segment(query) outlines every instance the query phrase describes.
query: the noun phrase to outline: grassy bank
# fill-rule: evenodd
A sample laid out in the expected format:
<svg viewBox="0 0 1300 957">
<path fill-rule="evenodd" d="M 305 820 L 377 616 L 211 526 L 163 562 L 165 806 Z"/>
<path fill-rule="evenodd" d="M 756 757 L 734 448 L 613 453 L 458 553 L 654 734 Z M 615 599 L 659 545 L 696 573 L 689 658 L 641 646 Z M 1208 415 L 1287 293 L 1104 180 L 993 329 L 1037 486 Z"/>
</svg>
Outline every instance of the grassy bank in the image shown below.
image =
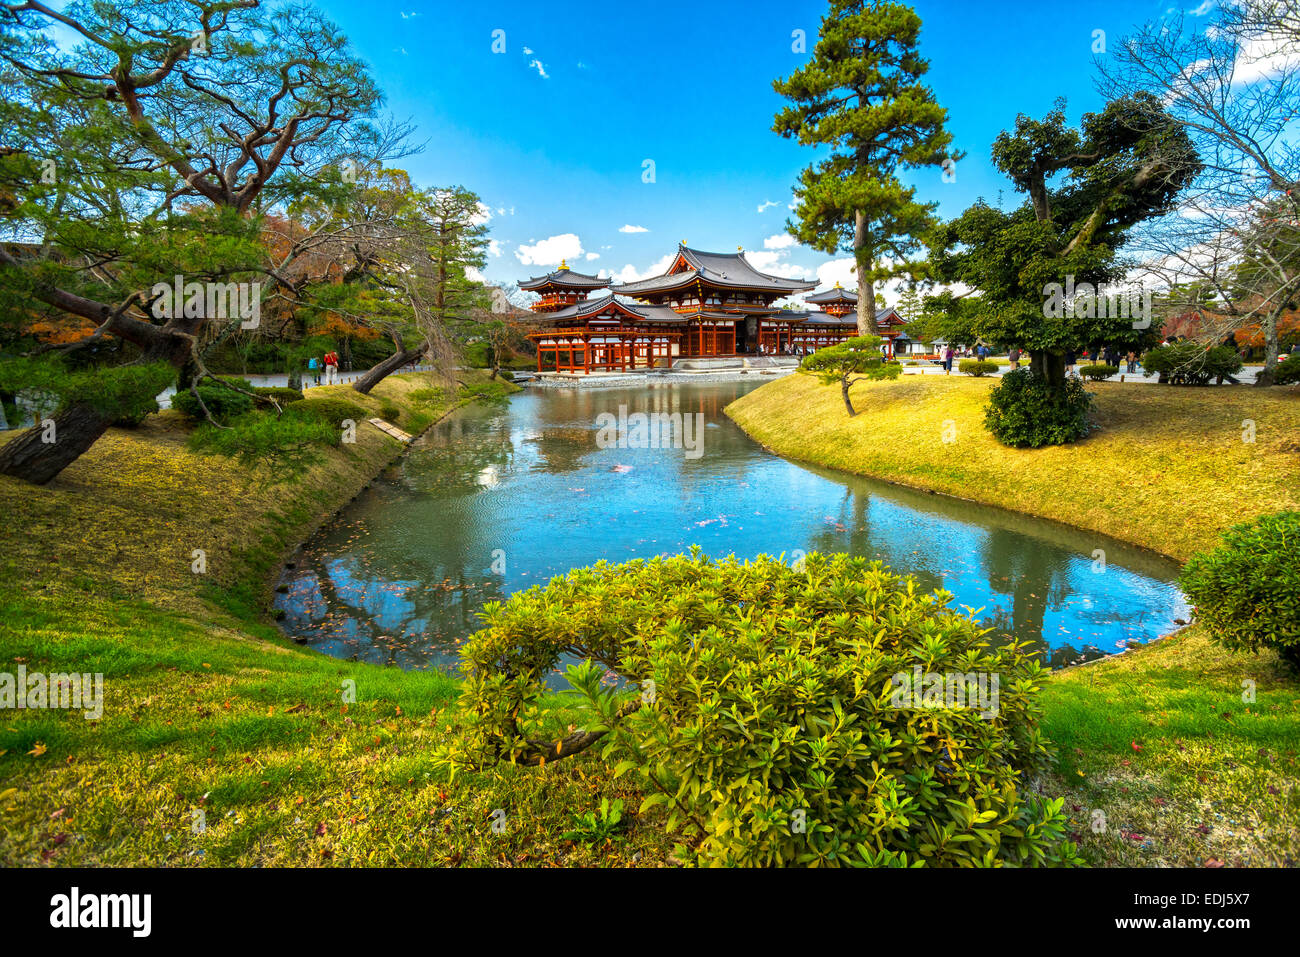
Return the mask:
<svg viewBox="0 0 1300 957">
<path fill-rule="evenodd" d="M 994 382 L 963 377 L 911 377 L 853 388 L 858 417 L 848 419 L 837 391 L 809 376 L 794 375 L 747 394 L 726 410 L 754 438 L 785 457 L 1004 507 L 1112 535 L 1181 559 L 1212 545 L 1219 532 L 1246 518 L 1300 504 L 1300 390 L 1206 389 L 1096 385 L 1099 432 L 1076 446 L 1022 451 L 1000 446 L 982 427 L 983 407 Z M 1058 774 L 1047 785 L 1053 795 L 1065 795 L 1083 852 L 1094 864 L 1122 866 L 1293 865 L 1300 856 L 1300 681 L 1270 652 L 1257 656 L 1230 653 L 1212 645 L 1195 626 L 1152 645 L 1052 675 L 1044 687 L 1044 730 L 1059 750 Z M 1254 422 L 1254 443 L 1242 441 L 1246 420 Z"/>
<path fill-rule="evenodd" d="M 848 418 L 836 387 L 823 386 L 815 377 L 800 374 L 786 377 L 743 396 L 726 411 L 750 436 L 785 457 L 1006 508 L 1103 533 L 1184 560 L 1211 544 L 1222 530 L 1258 514 L 1300 507 L 1300 389 L 1257 390 L 1252 388 L 1187 389 L 1101 383 L 1096 386 L 1099 432 L 1075 445 L 1032 450 L 1011 450 L 998 443 L 983 426 L 983 410 L 994 381 L 967 377 L 905 376 L 893 382 L 858 384 L 851 393 L 858 416 Z M 1253 442 L 1242 441 L 1248 421 L 1253 423 Z"/>
<path fill-rule="evenodd" d="M 189 427 L 179 414 L 167 411 L 134 430 L 113 430 L 47 488 L 0 478 L 0 671 L 103 673 L 103 718 L 88 721 L 80 711 L 48 710 L 0 712 L 0 865 L 197 864 L 228 865 L 591 863 L 643 853 L 646 863 L 663 860 L 662 838 L 634 824 L 622 844 L 562 840 L 573 825 L 573 809 L 586 810 L 621 792 L 595 760 L 568 761 L 545 770 L 470 774 L 449 784 L 432 771 L 431 748 L 457 730 L 455 680 L 442 673 L 413 673 L 327 658 L 287 642 L 265 616 L 271 578 L 285 552 L 363 488 L 403 447 L 368 424 L 358 427 L 356 444 L 325 451 L 323 460 L 292 482 L 187 448 Z M 415 433 L 484 390 L 485 376 L 470 374 L 460 395 L 421 401 L 411 395 L 434 384 L 426 375 L 391 377 L 367 399 L 344 387 L 313 389 L 312 398 L 336 393 L 378 416 L 385 406 L 398 408 L 397 426 Z M 195 548 L 206 552 L 206 574 L 192 571 Z M 505 831 L 494 833 L 492 812 L 506 811 Z"/>
</svg>

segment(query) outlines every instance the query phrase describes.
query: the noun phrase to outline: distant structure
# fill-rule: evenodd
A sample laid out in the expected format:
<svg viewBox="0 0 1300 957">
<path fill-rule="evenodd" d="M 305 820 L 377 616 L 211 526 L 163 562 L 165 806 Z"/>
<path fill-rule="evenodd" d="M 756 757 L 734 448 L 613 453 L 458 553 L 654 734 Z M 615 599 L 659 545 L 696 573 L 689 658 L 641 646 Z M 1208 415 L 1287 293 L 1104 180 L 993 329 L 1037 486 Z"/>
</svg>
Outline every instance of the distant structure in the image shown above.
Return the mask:
<svg viewBox="0 0 1300 957">
<path fill-rule="evenodd" d="M 807 299 L 812 304 L 826 303 L 825 311 L 783 310 L 774 304 L 789 295 L 811 291 L 817 283 L 765 274 L 751 266 L 741 250 L 731 255 L 691 249 L 682 242 L 664 274 L 623 284 L 570 270 L 564 260 L 559 270 L 518 283 L 520 289 L 537 293 L 528 338 L 536 344 L 539 371 L 584 374 L 666 366 L 680 358 L 774 355 L 803 355 L 856 335 L 856 296 L 840 288 Z M 609 289 L 602 297 L 590 298 L 593 291 Z"/>
</svg>

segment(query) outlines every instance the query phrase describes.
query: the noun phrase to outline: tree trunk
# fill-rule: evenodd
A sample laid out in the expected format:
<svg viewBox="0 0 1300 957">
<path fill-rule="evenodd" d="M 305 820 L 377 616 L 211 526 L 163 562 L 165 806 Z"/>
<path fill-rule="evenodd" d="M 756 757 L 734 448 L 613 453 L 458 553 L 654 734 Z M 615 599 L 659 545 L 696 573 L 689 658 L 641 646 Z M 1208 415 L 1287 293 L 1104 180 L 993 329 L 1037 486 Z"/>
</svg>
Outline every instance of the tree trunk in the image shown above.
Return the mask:
<svg viewBox="0 0 1300 957">
<path fill-rule="evenodd" d="M 1035 350 L 1030 352 L 1030 367 L 1033 372 L 1042 376 L 1053 391 L 1061 391 L 1065 388 L 1066 376 L 1065 355 L 1043 350 Z"/>
<path fill-rule="evenodd" d="M 35 484 L 46 484 L 91 447 L 109 427 L 111 421 L 87 404 L 77 403 L 54 416 L 52 433 L 40 421 L 21 436 L 0 447 L 0 474 L 10 475 Z"/>
<path fill-rule="evenodd" d="M 842 397 L 847 411 L 850 417 L 855 417 L 856 413 L 851 401 L 849 392 L 851 383 L 847 376 L 841 378 Z"/>
<path fill-rule="evenodd" d="M 1265 366 L 1256 376 L 1255 385 L 1260 386 L 1272 386 L 1275 381 L 1278 363 L 1278 357 L 1280 352 L 1277 319 L 1279 314 L 1275 311 L 1264 318 L 1261 324 L 1265 340 Z"/>
<path fill-rule="evenodd" d="M 353 385 L 353 389 L 361 394 L 368 395 L 373 388 L 386 377 L 405 365 L 417 359 L 426 351 L 426 346 L 415 349 L 400 349 L 391 356 L 373 367 L 361 376 Z"/>
<path fill-rule="evenodd" d="M 868 277 L 873 264 L 873 252 L 869 246 L 867 232 L 867 219 L 861 211 L 855 211 L 855 226 L 854 249 L 857 272 L 857 319 L 859 336 L 871 336 L 878 335 L 876 323 L 876 304 L 874 292 L 874 282 Z"/>
</svg>

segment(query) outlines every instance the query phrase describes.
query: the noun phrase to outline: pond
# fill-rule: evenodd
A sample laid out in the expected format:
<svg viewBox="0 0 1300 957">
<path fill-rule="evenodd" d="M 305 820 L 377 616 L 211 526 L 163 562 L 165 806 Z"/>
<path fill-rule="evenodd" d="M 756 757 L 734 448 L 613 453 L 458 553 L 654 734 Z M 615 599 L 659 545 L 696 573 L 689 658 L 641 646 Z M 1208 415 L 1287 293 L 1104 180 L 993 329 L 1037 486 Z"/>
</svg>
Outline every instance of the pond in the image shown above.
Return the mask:
<svg viewBox="0 0 1300 957">
<path fill-rule="evenodd" d="M 926 589 L 946 589 L 1000 633 L 1035 642 L 1053 667 L 1112 654 L 1170 632 L 1189 609 L 1176 584 L 1177 563 L 1103 536 L 1001 510 L 788 462 L 757 445 L 723 414 L 724 406 L 762 382 L 653 383 L 634 389 L 529 389 L 501 405 L 463 408 L 432 429 L 342 514 L 308 542 L 282 575 L 287 591 L 276 596 L 287 634 L 329 655 L 416 669 L 456 667 L 458 645 L 479 626 L 476 612 L 485 604 L 602 558 L 614 563 L 701 548 L 712 557 L 842 551 L 877 559 L 917 578 Z M 697 439 L 688 431 L 684 448 L 627 448 L 636 441 L 609 442 L 611 420 L 627 423 L 636 439 L 637 413 L 683 413 L 703 427 Z"/>
</svg>

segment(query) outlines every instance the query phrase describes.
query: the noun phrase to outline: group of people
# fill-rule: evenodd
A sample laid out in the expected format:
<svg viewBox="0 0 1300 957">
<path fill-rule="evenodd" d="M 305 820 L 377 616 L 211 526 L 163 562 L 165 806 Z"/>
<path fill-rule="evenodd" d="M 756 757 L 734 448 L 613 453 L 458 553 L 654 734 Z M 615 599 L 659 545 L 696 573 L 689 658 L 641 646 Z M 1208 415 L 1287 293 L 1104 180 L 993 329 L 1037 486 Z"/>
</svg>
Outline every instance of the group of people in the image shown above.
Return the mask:
<svg viewBox="0 0 1300 957">
<path fill-rule="evenodd" d="M 1081 354 L 1082 358 L 1094 362 L 1098 362 L 1118 368 L 1122 361 L 1128 374 L 1136 373 L 1139 357 L 1137 352 L 1129 350 L 1123 358 L 1115 347 L 1108 345 L 1092 350 L 1083 350 Z M 942 365 L 946 372 L 951 373 L 954 360 L 957 354 L 952 345 L 947 345 L 941 355 Z M 1012 369 L 1018 369 L 1025 352 L 1017 345 L 1013 345 L 1008 351 L 1008 358 Z M 988 359 L 991 354 L 990 348 L 981 341 L 973 351 L 974 356 L 982 360 Z M 1071 351 L 1066 354 L 1066 367 L 1072 372 L 1081 355 Z M 967 349 L 964 354 L 971 355 L 972 351 Z"/>
<path fill-rule="evenodd" d="M 339 358 L 335 351 L 330 350 L 320 358 L 313 356 L 308 360 L 308 372 L 313 376 L 314 384 L 318 386 L 322 384 L 322 372 L 324 376 L 326 385 L 333 385 L 338 382 Z"/>
</svg>

